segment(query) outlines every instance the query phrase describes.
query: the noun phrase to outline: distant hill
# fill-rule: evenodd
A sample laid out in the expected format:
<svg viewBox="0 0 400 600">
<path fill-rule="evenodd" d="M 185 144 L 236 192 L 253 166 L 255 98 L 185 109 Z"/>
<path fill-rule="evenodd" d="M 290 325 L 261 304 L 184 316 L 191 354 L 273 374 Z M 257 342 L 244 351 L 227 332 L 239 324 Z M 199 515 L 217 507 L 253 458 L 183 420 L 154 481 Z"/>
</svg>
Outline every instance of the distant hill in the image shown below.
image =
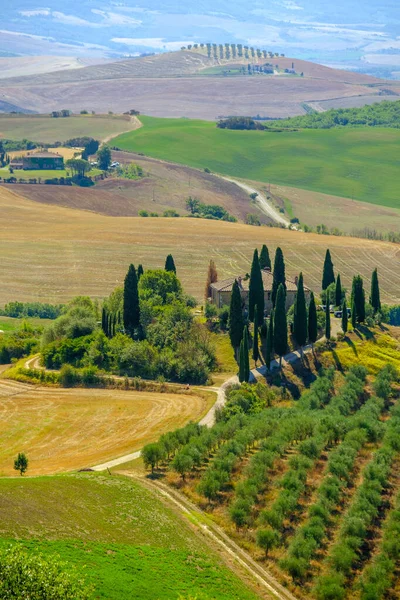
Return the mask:
<svg viewBox="0 0 400 600">
<path fill-rule="evenodd" d="M 36 75 L 2 79 L 2 92 L 9 102 L 37 112 L 45 112 L 65 108 L 78 112 L 82 109 L 93 110 L 97 112 L 122 112 L 134 108 L 145 114 L 153 116 L 200 118 L 215 121 L 219 116 L 236 115 L 261 116 L 267 118 L 282 118 L 305 114 L 311 110 L 321 111 L 334 107 L 336 102 L 342 107 L 361 106 L 385 99 L 389 93 L 394 97 L 400 93 L 400 82 L 389 82 L 358 73 L 333 69 L 305 61 L 284 57 L 221 60 L 207 57 L 206 52 L 185 50 L 117 61 L 111 63 Z M 250 75 L 242 74 L 243 68 L 250 63 L 255 66 L 267 63 L 273 63 L 274 73 L 269 75 L 256 73 Z M 239 63 L 239 67 L 231 77 L 230 67 Z M 284 72 L 293 69 L 293 74 Z"/>
</svg>

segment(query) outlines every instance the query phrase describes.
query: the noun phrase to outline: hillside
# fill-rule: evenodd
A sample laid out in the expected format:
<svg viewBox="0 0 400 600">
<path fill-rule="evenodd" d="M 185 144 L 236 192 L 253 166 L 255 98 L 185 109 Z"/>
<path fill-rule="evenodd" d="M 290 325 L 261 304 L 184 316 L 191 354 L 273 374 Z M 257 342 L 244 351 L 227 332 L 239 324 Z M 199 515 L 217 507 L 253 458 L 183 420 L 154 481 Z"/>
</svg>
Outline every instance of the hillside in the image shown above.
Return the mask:
<svg viewBox="0 0 400 600">
<path fill-rule="evenodd" d="M 62 142 L 77 136 L 90 136 L 100 140 L 111 137 L 130 130 L 137 126 L 136 121 L 126 115 L 110 115 L 106 114 L 96 115 L 75 115 L 65 118 L 53 118 L 47 114 L 38 115 L 0 114 L 0 138 L 16 140 L 27 139 L 36 142 L 51 143 Z"/>
<path fill-rule="evenodd" d="M 397 187 L 398 169 L 397 159 L 400 131 L 396 129 L 372 128 L 350 128 L 323 130 L 275 131 L 244 131 L 220 129 L 212 123 L 196 120 L 157 119 L 150 117 L 141 117 L 144 127 L 114 139 L 113 144 L 124 150 L 129 150 L 199 168 L 207 167 L 217 172 L 243 178 L 286 185 L 360 200 L 395 208 L 400 206 Z"/>
<path fill-rule="evenodd" d="M 236 185 L 212 174 L 188 167 L 165 163 L 154 159 L 122 152 L 113 152 L 113 158 L 122 164 L 133 162 L 143 168 L 145 176 L 136 181 L 118 178 L 109 178 L 96 184 L 95 188 L 66 187 L 60 186 L 14 185 L 8 189 L 26 198 L 42 203 L 90 211 L 112 216 L 137 216 L 139 210 L 145 210 L 162 215 L 165 210 L 173 209 L 181 215 L 189 215 L 185 202 L 190 195 L 204 203 L 222 206 L 240 221 L 244 222 L 248 213 L 257 213 L 262 223 L 271 221 L 250 199 L 248 194 Z"/>
<path fill-rule="evenodd" d="M 179 597 L 199 597 L 207 589 L 207 596 L 225 600 L 255 600 L 259 596 L 246 587 L 242 572 L 231 562 L 232 570 L 226 566 L 227 557 L 219 556 L 193 528 L 188 520 L 163 503 L 161 498 L 141 484 L 124 477 L 81 474 L 67 476 L 15 479 L 0 479 L 0 550 L 17 542 L 32 552 L 40 552 L 46 555 L 57 554 L 65 561 L 75 566 L 94 587 L 92 598 L 106 598 L 110 600 L 131 600 L 133 596 L 146 600 L 152 600 L 156 597 L 160 600 L 175 600 Z"/>
<path fill-rule="evenodd" d="M 186 117 L 214 120 L 220 115 L 259 115 L 271 118 L 278 118 L 306 114 L 306 104 L 323 111 L 322 104 L 340 101 L 344 105 L 359 106 L 386 98 L 388 88 L 392 94 L 400 94 L 400 86 L 395 82 L 388 82 L 360 74 L 341 71 L 289 58 L 275 58 L 271 59 L 282 70 L 294 63 L 297 74 L 303 72 L 304 76 L 286 76 L 282 73 L 270 76 L 236 77 L 226 77 L 222 75 L 203 76 L 201 71 L 213 64 L 213 60 L 199 52 L 180 51 L 139 58 L 134 58 L 107 64 L 28 77 L 9 78 L 2 81 L 2 91 L 7 102 L 38 112 L 45 112 L 65 108 L 78 112 L 84 108 L 98 112 L 123 112 L 132 108 L 153 116 Z M 229 66 L 232 61 L 222 60 L 223 65 Z"/>
<path fill-rule="evenodd" d="M 0 57 L 0 79 L 37 75 L 50 72 L 83 68 L 87 66 L 107 62 L 107 59 L 98 58 L 98 59 L 52 56 L 23 56 L 19 57 Z"/>
<path fill-rule="evenodd" d="M 149 268 L 162 266 L 168 253 L 173 254 L 180 278 L 186 291 L 202 301 L 208 262 L 212 258 L 216 261 L 219 279 L 248 272 L 254 247 L 267 243 L 272 254 L 278 245 L 282 247 L 285 257 L 287 273 L 293 277 L 302 269 L 306 285 L 316 291 L 320 291 L 322 267 L 326 248 L 330 247 L 336 271 L 340 272 L 345 286 L 349 288 L 354 273 L 361 273 L 368 290 L 372 270 L 378 266 L 383 302 L 400 303 L 400 253 L 396 244 L 341 237 L 334 237 L 201 219 L 113 217 L 48 205 L 41 205 L 23 198 L 0 186 L 0 209 L 6 227 L 0 241 L 0 251 L 3 257 L 1 272 L 0 306 L 10 300 L 58 302 L 83 294 L 96 298 L 103 298 L 122 282 L 126 272 L 126 266 L 132 262 L 145 264 Z"/>
</svg>

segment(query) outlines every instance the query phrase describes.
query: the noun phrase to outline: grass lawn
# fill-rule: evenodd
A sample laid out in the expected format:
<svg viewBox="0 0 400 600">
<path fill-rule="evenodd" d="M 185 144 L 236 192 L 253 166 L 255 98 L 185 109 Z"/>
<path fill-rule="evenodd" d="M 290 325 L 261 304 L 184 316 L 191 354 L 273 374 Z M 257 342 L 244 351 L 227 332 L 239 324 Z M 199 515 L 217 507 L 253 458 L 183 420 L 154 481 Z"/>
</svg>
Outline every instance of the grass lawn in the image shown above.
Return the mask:
<svg viewBox="0 0 400 600">
<path fill-rule="evenodd" d="M 88 136 L 101 140 L 111 135 L 116 135 L 130 128 L 130 118 L 122 115 L 76 115 L 66 118 L 53 118 L 47 115 L 11 115 L 5 114 L 0 116 L 0 137 L 16 140 L 26 139 L 37 142 L 51 143 L 58 141 L 62 142 L 75 137 Z"/>
<path fill-rule="evenodd" d="M 144 153 L 151 156 L 200 168 L 209 168 L 213 171 L 243 178 L 292 186 L 365 201 L 391 207 L 400 207 L 400 200 L 398 192 L 398 178 L 400 131 L 395 129 L 373 128 L 348 128 L 328 130 L 303 130 L 291 132 L 239 131 L 218 129 L 214 123 L 199 120 L 141 117 L 144 127 L 114 138 L 113 143 L 121 149 Z"/>
<path fill-rule="evenodd" d="M 255 596 L 234 573 L 230 571 L 193 531 L 188 522 L 161 503 L 155 495 L 137 483 L 124 477 L 81 474 L 47 478 L 0 479 L 0 548 L 17 542 L 31 550 L 49 554 L 59 554 L 61 558 L 78 567 L 95 587 L 93 598 L 104 598 L 108 600 L 130 600 L 135 597 L 144 600 L 175 600 L 180 596 L 224 600 L 255 600 Z"/>
</svg>

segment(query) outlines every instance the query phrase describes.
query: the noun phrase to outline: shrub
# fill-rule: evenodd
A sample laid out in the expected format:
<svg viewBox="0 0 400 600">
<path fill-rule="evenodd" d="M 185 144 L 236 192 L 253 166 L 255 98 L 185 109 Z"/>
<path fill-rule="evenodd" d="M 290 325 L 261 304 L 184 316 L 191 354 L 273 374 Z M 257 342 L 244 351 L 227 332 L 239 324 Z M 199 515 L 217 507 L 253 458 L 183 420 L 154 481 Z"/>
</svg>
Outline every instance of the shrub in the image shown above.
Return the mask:
<svg viewBox="0 0 400 600">
<path fill-rule="evenodd" d="M 79 384 L 81 379 L 77 371 L 71 366 L 66 364 L 61 367 L 60 373 L 60 383 L 62 387 L 68 388 L 73 387 Z"/>
<path fill-rule="evenodd" d="M 0 552 L 0 598 L 39 600 L 87 600 L 91 595 L 92 590 L 88 587 L 77 571 L 60 560 L 55 556 L 45 557 L 36 553 L 29 553 L 17 546 Z"/>
</svg>

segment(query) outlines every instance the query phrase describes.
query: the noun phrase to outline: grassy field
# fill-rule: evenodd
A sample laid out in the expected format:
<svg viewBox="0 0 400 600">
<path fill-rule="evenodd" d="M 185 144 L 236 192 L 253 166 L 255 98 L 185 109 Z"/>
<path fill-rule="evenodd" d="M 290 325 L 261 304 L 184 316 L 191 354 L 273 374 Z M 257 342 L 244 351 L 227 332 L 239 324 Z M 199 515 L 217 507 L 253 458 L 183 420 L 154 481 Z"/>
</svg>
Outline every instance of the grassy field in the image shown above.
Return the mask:
<svg viewBox="0 0 400 600">
<path fill-rule="evenodd" d="M 257 596 L 248 590 L 236 574 L 230 571 L 217 556 L 192 529 L 189 524 L 160 502 L 156 496 L 137 483 L 118 476 L 75 475 L 44 478 L 0 479 L 0 547 L 8 546 L 16 540 L 30 550 L 47 554 L 57 553 L 65 560 L 78 566 L 95 588 L 94 597 L 110 600 L 129 600 L 134 597 L 146 600 L 176 600 L 179 596 L 224 600 L 254 600 Z"/>
<path fill-rule="evenodd" d="M 8 167 L 3 167 L 5 168 L 0 168 L 0 178 L 7 178 L 14 177 L 18 180 L 24 180 L 28 181 L 31 179 L 39 179 L 39 178 L 43 181 L 46 179 L 50 179 L 64 177 L 64 178 L 73 176 L 72 175 L 71 171 L 66 169 L 60 170 L 14 170 L 14 173 L 10 173 Z M 89 177 L 97 175 L 101 173 L 101 170 L 97 169 L 92 169 L 85 175 Z"/>
<path fill-rule="evenodd" d="M 33 317 L 29 317 L 25 319 L 15 318 L 4 316 L 0 316 L 0 331 L 3 331 L 9 333 L 13 332 L 19 329 L 24 321 L 28 322 L 28 323 L 34 327 L 43 327 L 52 322 L 48 319 L 44 319 Z"/>
<path fill-rule="evenodd" d="M 205 413 L 212 400 L 197 395 L 127 391 L 123 390 L 41 388 L 9 380 L 0 379 L 0 436 L 3 441 L 0 450 L 0 475 L 17 475 L 13 468 L 13 460 L 18 452 L 27 452 L 30 462 L 29 473 L 33 475 L 57 473 L 92 466 L 140 449 L 143 445 L 154 440 L 162 433 L 183 425 L 190 420 L 197 420 Z"/>
<path fill-rule="evenodd" d="M 13 115 L 5 114 L 0 116 L 0 138 L 6 138 L 16 140 L 28 139 L 34 141 L 48 143 L 65 140 L 80 136 L 90 136 L 101 140 L 112 135 L 116 135 L 130 129 L 130 117 L 122 115 L 76 115 L 66 118 L 55 118 L 45 115 Z"/>
<path fill-rule="evenodd" d="M 345 286 L 349 289 L 354 274 L 359 272 L 363 276 L 368 295 L 372 269 L 378 267 L 382 301 L 392 303 L 400 302 L 400 254 L 397 245 L 352 238 L 323 236 L 273 228 L 253 227 L 241 224 L 195 219 L 170 218 L 110 217 L 89 212 L 44 205 L 24 199 L 4 187 L 0 187 L 0 208 L 3 222 L 7 224 L 0 239 L 0 251 L 3 258 L 0 267 L 0 305 L 15 300 L 59 303 L 80 294 L 87 294 L 94 298 L 104 298 L 118 285 L 122 284 L 128 266 L 131 262 L 143 264 L 145 268 L 163 267 L 167 253 L 173 253 L 179 276 L 187 293 L 193 294 L 202 302 L 208 264 L 210 259 L 215 260 L 220 279 L 249 272 L 254 248 L 266 243 L 272 256 L 277 246 L 282 248 L 285 258 L 287 275 L 294 277 L 301 269 L 304 274 L 305 284 L 316 291 L 320 289 L 324 256 L 328 246 L 331 251 L 336 272 L 340 272 Z"/>
<path fill-rule="evenodd" d="M 217 172 L 260 181 L 292 186 L 360 200 L 389 207 L 400 207 L 397 187 L 398 163 L 397 158 L 400 139 L 400 131 L 391 129 L 369 128 L 328 130 L 306 130 L 291 132 L 238 131 L 217 129 L 214 123 L 196 120 L 141 117 L 144 127 L 117 137 L 112 142 L 121 149 L 144 153 L 159 158 L 202 168 L 207 167 Z"/>
</svg>

